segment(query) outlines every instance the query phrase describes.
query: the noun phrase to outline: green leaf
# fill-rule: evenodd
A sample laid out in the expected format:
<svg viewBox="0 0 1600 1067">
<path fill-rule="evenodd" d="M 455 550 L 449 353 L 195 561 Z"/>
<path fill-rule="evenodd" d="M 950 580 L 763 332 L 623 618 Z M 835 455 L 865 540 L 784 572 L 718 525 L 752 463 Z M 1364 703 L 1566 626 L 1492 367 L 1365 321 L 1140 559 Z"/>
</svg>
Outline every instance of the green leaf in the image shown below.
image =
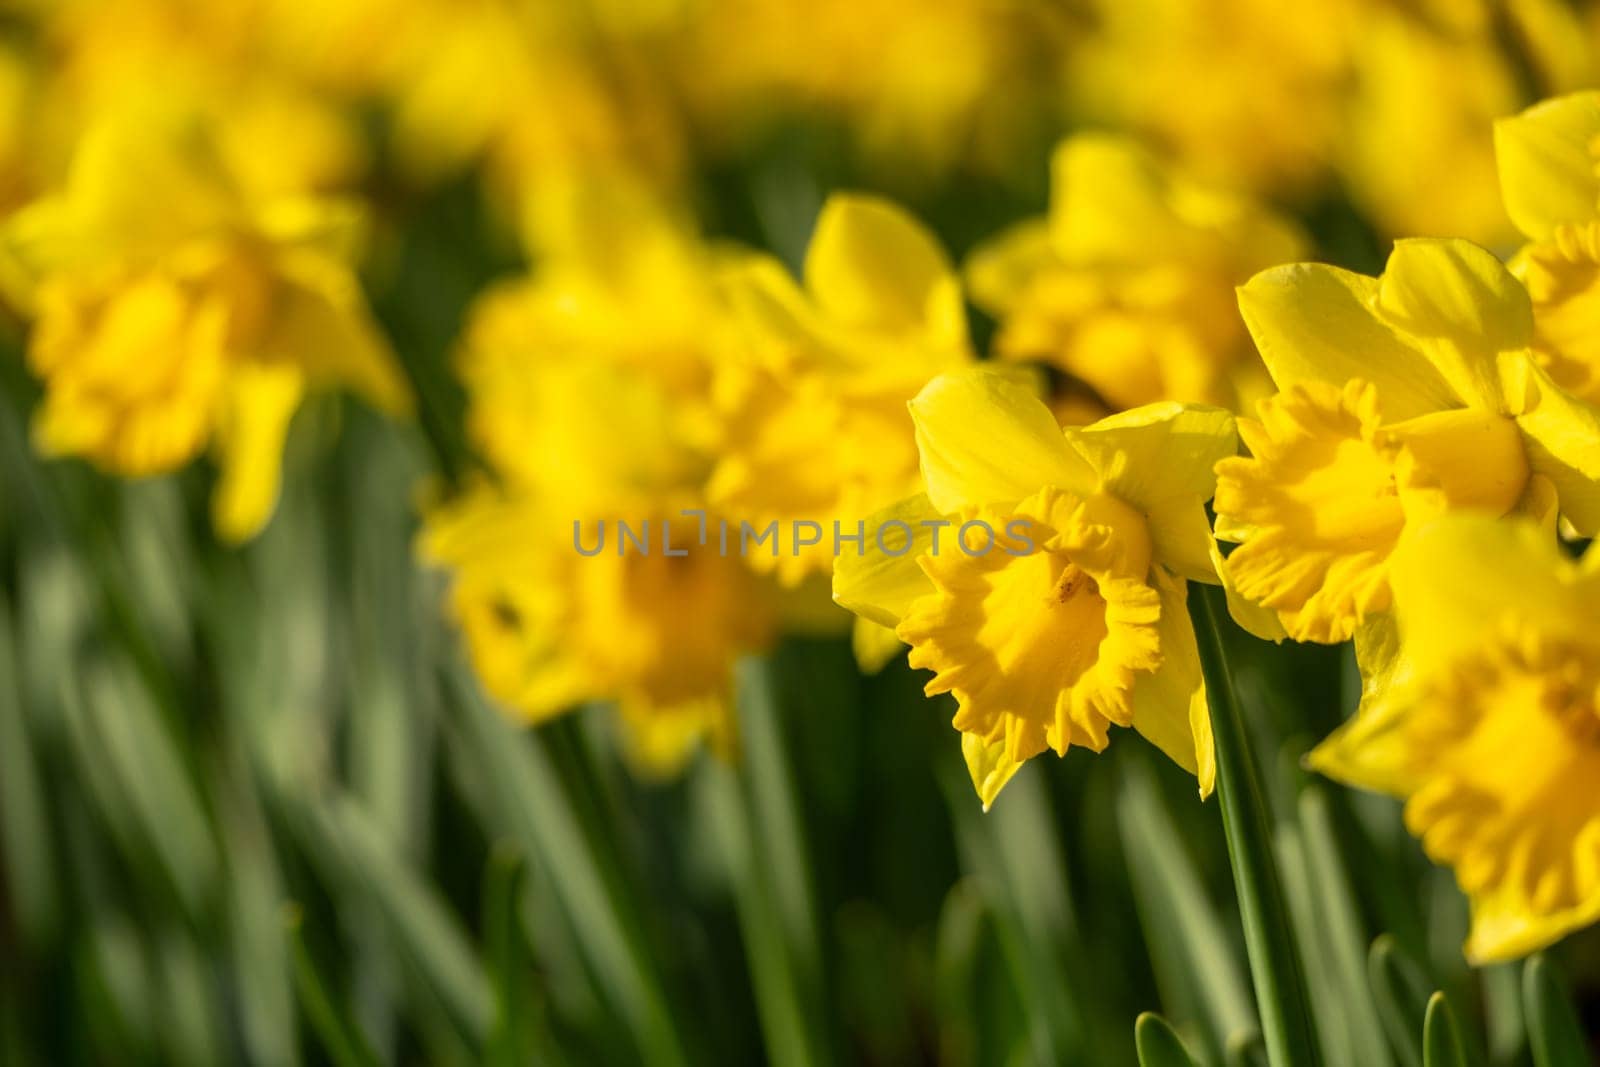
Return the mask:
<svg viewBox="0 0 1600 1067">
<path fill-rule="evenodd" d="M 1429 1002 L 1427 978 L 1419 966 L 1405 954 L 1391 935 L 1383 934 L 1373 941 L 1368 954 L 1367 973 L 1380 1019 L 1394 1051 L 1404 1067 L 1421 1067 L 1423 1046 L 1416 1027 L 1416 1019 L 1426 1011 Z"/>
<path fill-rule="evenodd" d="M 1176 828 L 1146 761 L 1124 760 L 1116 811 L 1140 918 L 1162 988 L 1181 985 L 1187 1002 L 1203 1012 L 1213 1050 L 1221 1048 L 1226 1034 L 1257 1026 L 1253 1003 L 1232 941 L 1211 901 L 1186 843 Z"/>
<path fill-rule="evenodd" d="M 1428 1001 L 1423 1028 L 1423 1067 L 1465 1067 L 1466 1063 L 1453 1011 L 1443 992 L 1435 992 Z"/>
<path fill-rule="evenodd" d="M 1135 1044 L 1140 1067 L 1195 1067 L 1195 1062 L 1170 1024 L 1159 1015 L 1146 1011 L 1137 1018 L 1135 1026 Z"/>
<path fill-rule="evenodd" d="M 284 927 L 291 946 L 295 987 L 301 1007 L 320 1041 L 322 1048 L 336 1067 L 378 1067 L 380 1061 L 360 1029 L 329 995 L 302 935 L 302 913 L 298 907 L 289 904 L 284 910 Z"/>
<path fill-rule="evenodd" d="M 1224 1058 L 1225 1067 L 1268 1067 L 1267 1053 L 1260 1032 L 1253 1028 L 1233 1033 L 1227 1040 Z"/>
<path fill-rule="evenodd" d="M 1328 795 L 1323 785 L 1307 785 L 1299 795 L 1298 811 L 1311 887 L 1318 905 L 1314 912 L 1323 935 L 1335 991 L 1342 1006 L 1353 1058 L 1364 1067 L 1386 1067 L 1392 1062 L 1367 975 L 1366 960 L 1367 937 L 1356 897 L 1341 852 Z"/>
<path fill-rule="evenodd" d="M 543 745 L 512 727 L 479 693 L 474 683 L 458 671 L 449 675 L 464 751 L 482 776 L 485 801 L 499 831 L 516 840 L 550 880 L 587 959 L 645 1061 L 655 1067 L 683 1067 L 689 1060 L 657 971 L 637 929 L 633 905 L 625 895 L 625 879 L 607 865 L 608 855 L 591 841 Z"/>
<path fill-rule="evenodd" d="M 1530 1045 L 1535 1067 L 1583 1067 L 1591 1062 L 1586 1042 L 1572 1007 L 1565 983 L 1543 953 L 1528 959 L 1523 972 L 1523 1000 Z"/>
<path fill-rule="evenodd" d="M 1248 740 L 1216 621 L 1228 615 L 1220 588 L 1190 584 L 1199 595 L 1196 609 L 1197 637 L 1210 706 L 1217 761 L 1217 788 L 1266 1048 L 1274 1067 L 1296 1067 L 1318 1064 L 1319 1058 L 1307 1002 L 1305 980 L 1274 859 L 1268 807 Z"/>
</svg>

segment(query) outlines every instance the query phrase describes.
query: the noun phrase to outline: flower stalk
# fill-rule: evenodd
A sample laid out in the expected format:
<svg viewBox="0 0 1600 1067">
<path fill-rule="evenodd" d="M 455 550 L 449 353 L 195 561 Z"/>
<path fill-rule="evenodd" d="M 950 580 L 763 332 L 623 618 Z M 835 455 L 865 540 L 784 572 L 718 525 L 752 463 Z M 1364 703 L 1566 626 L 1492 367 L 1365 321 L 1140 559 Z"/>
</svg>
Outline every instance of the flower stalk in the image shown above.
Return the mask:
<svg viewBox="0 0 1600 1067">
<path fill-rule="evenodd" d="M 1218 627 L 1218 616 L 1227 613 L 1221 589 L 1199 585 L 1199 602 L 1194 611 L 1199 650 L 1209 700 L 1217 763 L 1217 789 L 1268 1060 L 1276 1067 L 1313 1067 L 1320 1062 L 1305 991 L 1305 980 L 1274 859 L 1266 799 L 1246 735 Z"/>
</svg>

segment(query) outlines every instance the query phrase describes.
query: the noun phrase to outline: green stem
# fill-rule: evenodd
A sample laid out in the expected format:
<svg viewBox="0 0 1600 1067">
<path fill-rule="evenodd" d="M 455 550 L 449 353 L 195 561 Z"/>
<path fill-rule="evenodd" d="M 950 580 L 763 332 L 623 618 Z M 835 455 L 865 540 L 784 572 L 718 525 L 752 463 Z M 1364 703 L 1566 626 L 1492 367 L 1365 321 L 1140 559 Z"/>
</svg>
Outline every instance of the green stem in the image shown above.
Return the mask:
<svg viewBox="0 0 1600 1067">
<path fill-rule="evenodd" d="M 1197 639 L 1208 695 L 1216 751 L 1218 795 L 1268 1057 L 1273 1067 L 1297 1067 L 1319 1063 L 1302 972 L 1275 863 L 1266 801 L 1238 705 L 1218 626 L 1218 616 L 1227 612 L 1221 589 L 1208 586 L 1193 586 L 1199 593 Z"/>
</svg>

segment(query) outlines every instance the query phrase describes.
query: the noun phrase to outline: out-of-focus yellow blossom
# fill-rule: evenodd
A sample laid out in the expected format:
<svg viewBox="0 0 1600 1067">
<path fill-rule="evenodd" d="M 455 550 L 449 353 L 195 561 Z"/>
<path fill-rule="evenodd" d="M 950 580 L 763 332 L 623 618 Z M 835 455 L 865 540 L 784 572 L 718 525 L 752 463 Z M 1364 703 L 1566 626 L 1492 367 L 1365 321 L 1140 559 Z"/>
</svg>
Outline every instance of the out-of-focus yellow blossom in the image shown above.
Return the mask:
<svg viewBox="0 0 1600 1067">
<path fill-rule="evenodd" d="M 85 136 L 61 190 L 19 211 L 0 232 L 6 279 L 35 321 L 28 360 L 46 388 L 34 425 L 35 441 L 45 452 L 82 456 L 115 473 L 141 475 L 175 469 L 210 445 L 222 470 L 213 502 L 213 522 L 225 539 L 247 539 L 269 518 L 278 492 L 281 439 L 305 389 L 346 384 L 387 410 L 401 412 L 410 404 L 409 389 L 369 314 L 350 262 L 361 215 L 355 205 L 330 198 L 260 194 L 235 178 L 209 124 L 188 114 L 137 108 L 109 113 Z"/>
<path fill-rule="evenodd" d="M 1514 33 L 1510 14 L 1499 15 L 1502 5 L 1477 0 L 1417 4 L 1416 11 L 1381 3 L 1367 5 L 1352 43 L 1353 73 L 1339 166 L 1356 202 L 1385 235 L 1462 236 L 1496 248 L 1511 237 L 1498 203 L 1491 132 L 1493 120 L 1515 111 L 1525 98 L 1516 67 L 1506 48 L 1506 33 Z M 1504 6 L 1523 9 L 1556 5 L 1523 3 Z"/>
<path fill-rule="evenodd" d="M 917 485 L 917 455 L 912 422 L 905 405 L 934 375 L 972 362 L 959 280 L 931 232 L 887 201 L 859 195 L 836 195 L 823 208 L 807 253 L 801 284 L 773 257 L 751 254 L 724 272 L 725 292 L 739 332 L 719 370 L 716 401 L 724 416 L 720 455 L 707 492 L 717 509 L 758 525 L 815 521 L 828 534 L 821 543 L 792 554 L 751 556 L 752 565 L 774 571 L 787 586 L 831 570 L 834 522 L 851 532 L 866 515 L 912 492 Z"/>
<path fill-rule="evenodd" d="M 1103 751 L 1112 726 L 1132 726 L 1197 777 L 1204 796 L 1215 780 L 1211 733 L 1194 633 L 1185 606 L 1188 580 L 1216 582 L 1204 506 L 1214 487 L 1213 465 L 1237 448 L 1232 416 L 1223 410 L 1164 403 L 1135 409 L 1080 429 L 1061 430 L 1045 404 L 1006 378 L 976 368 L 935 378 L 912 403 L 926 491 L 873 515 L 864 553 L 845 552 L 837 562 L 833 593 L 840 604 L 887 627 L 912 646 L 911 664 L 935 672 L 925 691 L 955 694 L 964 755 L 983 804 L 989 805 L 1023 761 L 1049 748 L 1063 755 L 1072 744 Z"/>
<path fill-rule="evenodd" d="M 1548 101 L 1495 125 L 1500 181 L 1507 213 L 1529 242 L 1512 261 L 1512 268 L 1527 287 L 1534 309 L 1534 356 L 1558 384 L 1592 402 L 1600 402 L 1600 93 L 1586 92 Z"/>
<path fill-rule="evenodd" d="M 711 258 L 676 224 L 635 214 L 635 205 L 611 202 L 613 212 L 630 219 L 632 241 L 618 246 L 599 239 L 589 255 L 545 262 L 534 276 L 486 295 L 475 311 L 461 350 L 460 372 L 469 389 L 468 435 L 490 470 L 480 484 L 429 512 L 422 552 L 451 573 L 451 603 L 478 673 L 493 696 L 536 722 L 588 701 L 616 702 L 629 752 L 643 771 L 669 774 L 704 740 L 723 745 L 733 730 L 730 671 L 737 655 L 762 647 L 770 632 L 771 600 L 735 552 L 722 555 L 714 531 L 702 545 L 699 521 L 682 510 L 705 508 L 704 405 L 717 334 Z M 637 536 L 648 527 L 648 548 L 623 540 L 619 521 Z"/>
<path fill-rule="evenodd" d="M 1474 964 L 1520 957 L 1600 918 L 1600 632 L 1600 554 L 1592 549 L 1580 565 L 1562 558 L 1553 538 L 1535 523 L 1455 516 L 1408 535 L 1394 555 L 1392 586 L 1405 665 L 1361 712 L 1311 753 L 1314 768 L 1347 783 L 1403 797 L 1405 821 L 1434 861 L 1451 866 L 1471 902 L 1473 924 L 1464 951 Z"/>
<path fill-rule="evenodd" d="M 1519 509 L 1548 519 L 1556 507 L 1581 532 L 1600 530 L 1600 412 L 1563 392 L 1532 357 L 1533 322 L 1527 292 L 1491 254 L 1465 241 L 1421 239 L 1398 242 L 1381 279 L 1311 263 L 1268 270 L 1239 290 L 1240 308 L 1281 393 L 1261 403 L 1259 420 L 1240 419 L 1239 433 L 1252 455 L 1223 461 L 1218 468 L 1216 536 L 1239 543 L 1226 562 L 1226 576 L 1240 597 L 1270 610 L 1295 640 L 1341 642 L 1390 604 L 1391 555 L 1406 527 L 1448 511 L 1475 511 L 1497 516 Z"/>
<path fill-rule="evenodd" d="M 1001 320 L 994 347 L 1001 359 L 1047 362 L 1089 385 L 1116 410 L 1164 399 L 1235 406 L 1265 394 L 1271 388 L 1237 314 L 1232 288 L 1259 269 L 1302 257 L 1308 247 L 1294 223 L 1244 198 L 1207 188 L 1167 170 L 1134 141 L 1088 133 L 1065 140 L 1054 153 L 1050 216 L 1021 223 L 972 255 L 966 272 L 975 300 Z"/>
<path fill-rule="evenodd" d="M 1331 162 L 1341 122 L 1341 93 L 1348 66 L 1348 29 L 1362 6 L 1358 0 L 1333 0 L 1289 6 L 1269 0 L 1089 0 L 1089 29 L 1066 63 L 1071 94 L 1092 118 L 1146 135 L 1203 178 L 1241 189 L 1298 189 L 1318 184 Z"/>
<path fill-rule="evenodd" d="M 958 165 L 993 173 L 1010 166 L 1056 106 L 1043 88 L 1062 50 L 1067 18 L 1049 5 L 1016 4 L 1007 0 L 949 0 L 938 4 L 893 0 L 864 4 L 848 0 L 716 0 L 701 5 L 689 28 L 682 71 L 689 95 L 709 134 L 723 138 L 792 117 L 842 119 L 869 156 L 902 184 Z"/>
</svg>

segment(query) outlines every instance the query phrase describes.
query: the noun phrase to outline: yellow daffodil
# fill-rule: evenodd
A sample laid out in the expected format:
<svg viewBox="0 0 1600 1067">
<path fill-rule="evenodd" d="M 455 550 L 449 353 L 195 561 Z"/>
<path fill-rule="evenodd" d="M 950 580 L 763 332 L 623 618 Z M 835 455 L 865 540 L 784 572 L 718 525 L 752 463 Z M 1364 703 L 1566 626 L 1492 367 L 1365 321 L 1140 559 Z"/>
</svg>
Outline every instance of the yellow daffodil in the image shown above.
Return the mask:
<svg viewBox="0 0 1600 1067">
<path fill-rule="evenodd" d="M 1061 430 L 1046 406 L 1025 389 L 984 369 L 940 375 L 911 402 L 926 491 L 873 515 L 864 551 L 840 555 L 833 590 L 838 603 L 897 632 L 911 647 L 911 665 L 933 671 L 927 694 L 953 693 L 959 706 L 954 720 L 977 791 L 986 807 L 1025 760 L 1049 748 L 1063 755 L 1072 744 L 1103 751 L 1112 726 L 1132 726 L 1198 778 L 1202 795 L 1211 792 L 1214 776 L 1210 724 L 1192 625 L 1185 607 L 1187 580 L 1215 581 L 1203 502 L 1212 495 L 1214 463 L 1237 448 L 1232 418 L 1226 411 L 1167 403 L 1141 407 L 1079 429 Z"/>
<path fill-rule="evenodd" d="M 1313 188 L 1331 163 L 1341 124 L 1342 92 L 1348 72 L 1348 35 L 1365 5 L 1357 3 L 1310 3 L 1288 7 L 1273 0 L 1086 0 L 1092 28 L 1076 45 L 1065 64 L 1071 94 L 1089 116 L 1118 128 L 1131 129 L 1168 148 L 1193 172 L 1233 187 L 1257 190 Z"/>
<path fill-rule="evenodd" d="M 1240 604 L 1239 622 L 1265 635 L 1334 643 L 1351 637 L 1363 621 L 1388 609 L 1392 554 L 1406 527 L 1448 511 L 1476 511 L 1498 516 L 1517 510 L 1548 518 L 1556 508 L 1580 532 L 1600 530 L 1600 413 L 1563 392 L 1532 357 L 1533 321 L 1527 293 L 1493 255 L 1463 240 L 1399 241 L 1380 279 L 1313 263 L 1266 270 L 1239 290 L 1240 309 L 1281 393 L 1261 403 L 1259 420 L 1240 419 L 1239 432 L 1251 455 L 1221 462 L 1215 504 L 1217 538 L 1237 543 L 1224 568 L 1234 593 L 1276 617 L 1280 632 Z"/>
<path fill-rule="evenodd" d="M 1534 356 L 1559 385 L 1592 402 L 1600 402 L 1600 345 L 1594 326 L 1600 319 L 1600 92 L 1585 92 L 1548 101 L 1495 125 L 1501 187 L 1507 212 L 1528 241 L 1511 265 L 1528 289 L 1534 308 Z"/>
<path fill-rule="evenodd" d="M 1134 142 L 1102 134 L 1083 135 L 1065 140 L 1054 154 L 1050 216 L 1020 224 L 973 254 L 966 272 L 976 302 L 1001 320 L 993 348 L 1002 359 L 1048 362 L 1088 385 L 1115 410 L 1164 399 L 1234 406 L 1267 392 L 1265 376 L 1236 313 L 1232 288 L 1261 268 L 1300 257 L 1306 246 L 1294 224 L 1249 200 L 1201 186 L 1166 169 Z"/>
<path fill-rule="evenodd" d="M 541 721 L 585 702 L 609 701 L 618 707 L 627 751 L 642 772 L 674 772 L 703 739 L 723 747 L 733 732 L 730 668 L 739 654 L 761 648 L 771 633 L 771 600 L 735 551 L 723 551 L 701 491 L 710 466 L 701 431 L 718 322 L 710 259 L 684 230 L 665 217 L 634 216 L 632 202 L 593 216 L 629 217 L 633 226 L 628 243 L 599 242 L 586 256 L 545 262 L 534 275 L 491 292 L 475 308 L 458 361 L 470 398 L 466 431 L 489 470 L 463 493 L 429 511 L 421 552 L 450 573 L 450 602 L 478 674 L 491 695 L 529 720 Z"/>
<path fill-rule="evenodd" d="M 268 519 L 277 496 L 282 438 L 304 390 L 322 385 L 347 384 L 389 411 L 405 410 L 409 389 L 369 314 L 350 262 L 359 212 L 347 202 L 310 195 L 259 195 L 231 174 L 209 124 L 187 113 L 135 109 L 110 113 L 86 135 L 61 191 L 32 203 L 5 223 L 0 242 L 14 296 L 35 319 L 28 360 L 46 388 L 34 425 L 35 440 L 46 453 L 80 455 L 117 474 L 141 475 L 176 469 L 210 444 L 222 469 L 212 511 L 218 533 L 231 540 L 247 539 Z"/>
<path fill-rule="evenodd" d="M 1339 163 L 1355 201 L 1385 235 L 1463 236 L 1496 247 L 1509 236 L 1497 200 L 1491 132 L 1493 120 L 1514 111 L 1522 99 L 1516 70 L 1501 45 L 1495 21 L 1498 6 L 1477 0 L 1417 5 L 1432 11 L 1402 10 L 1401 5 L 1368 5 L 1351 44 L 1352 75 Z"/>
<path fill-rule="evenodd" d="M 1312 753 L 1311 765 L 1338 780 L 1404 798 L 1405 823 L 1434 861 L 1451 866 L 1472 904 L 1472 926 L 1464 951 L 1475 964 L 1520 957 L 1600 918 L 1600 651 L 1600 553 L 1591 550 L 1580 565 L 1564 559 L 1548 531 L 1531 522 L 1452 516 L 1407 535 L 1396 552 L 1391 580 L 1404 664 L 1377 698 Z"/>
<path fill-rule="evenodd" d="M 869 158 L 902 185 L 958 165 L 991 173 L 1011 165 L 1052 105 L 1050 77 L 1068 30 L 1068 16 L 1048 5 L 997 4 L 991 0 L 952 0 L 932 5 L 913 0 L 882 0 L 866 5 L 853 0 L 713 0 L 701 4 L 687 28 L 681 78 L 705 129 L 721 138 L 770 127 L 779 116 L 840 122 Z"/>
<path fill-rule="evenodd" d="M 816 522 L 828 535 L 820 544 L 792 554 L 750 557 L 752 565 L 775 572 L 787 586 L 831 570 L 833 523 L 851 531 L 871 512 L 907 495 L 916 488 L 917 458 L 912 422 L 904 406 L 934 375 L 972 361 L 960 286 L 950 263 L 929 231 L 885 200 L 838 194 L 823 207 L 808 251 L 800 284 L 774 258 L 751 255 L 725 272 L 725 290 L 738 331 L 719 370 L 716 399 L 723 416 L 723 441 L 708 492 L 718 510 L 758 524 Z"/>
</svg>

